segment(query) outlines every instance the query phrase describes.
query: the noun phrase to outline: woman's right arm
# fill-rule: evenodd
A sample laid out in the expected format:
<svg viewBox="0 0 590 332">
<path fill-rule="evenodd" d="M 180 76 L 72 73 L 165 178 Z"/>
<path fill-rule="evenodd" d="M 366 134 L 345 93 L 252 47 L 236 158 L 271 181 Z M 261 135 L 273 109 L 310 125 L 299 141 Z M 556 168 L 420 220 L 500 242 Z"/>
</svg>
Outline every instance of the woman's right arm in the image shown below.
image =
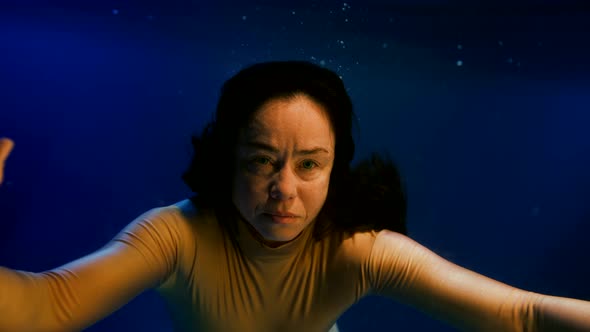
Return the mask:
<svg viewBox="0 0 590 332">
<path fill-rule="evenodd" d="M 0 267 L 0 332 L 24 331 L 78 331 L 96 322 L 115 311 L 145 290 L 156 286 L 167 278 L 174 270 L 177 260 L 179 239 L 178 224 L 174 213 L 170 213 L 170 208 L 160 208 L 151 210 L 138 217 L 105 246 L 94 253 L 52 270 L 39 273 L 26 272 Z"/>
<path fill-rule="evenodd" d="M 35 273 L 13 270 L 0 267 L 0 331 L 79 331 L 107 316 L 121 307 L 145 290 L 157 286 L 173 272 L 177 260 L 178 236 L 173 223 L 166 219 L 166 213 L 162 213 L 166 208 L 151 210 L 138 218 L 103 248 L 89 255 L 53 270 L 40 273 Z"/>
</svg>

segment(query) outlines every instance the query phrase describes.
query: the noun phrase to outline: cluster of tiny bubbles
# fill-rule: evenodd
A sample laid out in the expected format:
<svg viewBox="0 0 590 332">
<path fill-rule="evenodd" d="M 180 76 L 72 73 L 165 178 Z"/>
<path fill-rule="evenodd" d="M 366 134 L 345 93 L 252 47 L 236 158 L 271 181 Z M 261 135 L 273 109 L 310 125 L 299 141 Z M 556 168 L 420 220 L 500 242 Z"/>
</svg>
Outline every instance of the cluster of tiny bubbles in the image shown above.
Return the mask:
<svg viewBox="0 0 590 332">
<path fill-rule="evenodd" d="M 514 65 L 514 66 L 518 67 L 522 66 L 520 61 L 516 61 L 513 57 L 509 56 L 505 58 L 505 62 L 510 65 Z M 459 59 L 456 62 L 456 66 L 460 67 L 463 66 L 464 62 L 463 60 Z M 505 46 L 503 41 L 498 39 L 497 44 L 500 48 Z M 463 44 L 457 44 L 456 46 L 457 50 L 462 51 L 464 48 Z M 539 41 L 539 45 L 541 44 Z"/>
<path fill-rule="evenodd" d="M 295 10 L 292 10 L 291 13 L 292 15 L 296 15 L 297 14 Z M 299 22 L 301 26 L 302 24 L 303 26 L 304 22 L 302 20 Z"/>
<path fill-rule="evenodd" d="M 510 65 L 514 65 L 518 67 L 520 67 L 520 61 L 515 61 L 512 57 L 508 57 L 506 60 L 506 62 Z M 500 47 L 502 47 L 504 46 L 504 42 L 502 40 L 498 40 L 498 42 L 497 42 Z"/>
<path fill-rule="evenodd" d="M 345 2 L 344 2 L 342 7 L 342 11 L 345 12 L 351 8 L 349 4 Z M 345 17 L 344 20 L 345 23 L 348 23 L 349 22 L 349 18 L 347 17 Z"/>
<path fill-rule="evenodd" d="M 313 62 L 318 64 L 323 67 L 325 67 L 328 63 L 331 64 L 333 63 L 332 59 L 328 59 L 327 61 L 323 59 L 320 59 L 318 62 L 318 58 L 314 56 L 310 56 L 309 59 Z M 343 67 L 342 65 L 338 65 L 336 69 L 337 74 L 338 73 L 341 73 L 343 69 Z M 346 71 L 350 71 L 350 67 L 346 67 L 345 69 Z M 342 74 L 341 76 L 340 74 L 339 77 L 342 81 L 343 77 Z"/>
<path fill-rule="evenodd" d="M 120 10 L 116 8 L 115 8 L 111 10 L 112 15 L 115 15 L 116 16 L 120 14 Z M 153 15 L 149 15 L 145 16 L 146 19 L 151 21 L 152 19 L 153 21 L 154 17 Z"/>
<path fill-rule="evenodd" d="M 457 60 L 456 62 L 456 66 L 459 67 L 463 66 L 463 61 L 461 60 Z M 463 45 L 462 44 L 458 44 L 457 47 L 457 49 L 461 51 L 463 49 Z"/>
</svg>

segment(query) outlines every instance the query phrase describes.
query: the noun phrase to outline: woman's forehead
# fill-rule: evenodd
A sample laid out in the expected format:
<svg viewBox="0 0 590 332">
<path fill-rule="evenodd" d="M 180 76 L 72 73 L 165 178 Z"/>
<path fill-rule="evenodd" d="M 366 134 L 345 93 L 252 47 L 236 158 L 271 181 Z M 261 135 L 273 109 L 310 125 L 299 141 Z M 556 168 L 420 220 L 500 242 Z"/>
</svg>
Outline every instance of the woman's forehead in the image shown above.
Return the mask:
<svg viewBox="0 0 590 332">
<path fill-rule="evenodd" d="M 240 134 L 242 141 L 254 141 L 280 144 L 285 143 L 291 143 L 301 147 L 316 146 L 322 146 L 328 149 L 332 150 L 334 145 L 334 136 L 331 124 L 327 115 L 323 108 L 318 104 L 307 99 L 298 99 L 278 100 L 267 103 L 256 112 L 252 119 Z"/>
<path fill-rule="evenodd" d="M 331 124 L 326 112 L 321 106 L 307 101 L 301 102 L 285 102 L 279 101 L 275 103 L 267 104 L 263 107 L 254 113 L 253 117 L 247 126 L 247 130 L 256 133 L 273 132 L 279 130 L 295 129 L 304 130 L 307 128 L 312 128 L 316 130 L 331 130 Z"/>
</svg>

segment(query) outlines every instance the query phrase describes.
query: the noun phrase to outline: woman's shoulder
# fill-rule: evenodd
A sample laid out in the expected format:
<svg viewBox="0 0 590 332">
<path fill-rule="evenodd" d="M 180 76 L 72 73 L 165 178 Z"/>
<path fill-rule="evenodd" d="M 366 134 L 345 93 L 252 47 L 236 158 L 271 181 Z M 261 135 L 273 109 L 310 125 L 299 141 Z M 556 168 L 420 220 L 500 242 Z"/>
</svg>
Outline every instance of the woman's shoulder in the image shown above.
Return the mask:
<svg viewBox="0 0 590 332">
<path fill-rule="evenodd" d="M 337 257 L 340 257 L 346 261 L 350 262 L 351 261 L 362 262 L 369 256 L 378 234 L 376 231 L 356 231 L 354 232 L 333 232 L 326 238 L 333 243 L 332 247 L 337 249 Z"/>
<path fill-rule="evenodd" d="M 207 210 L 197 208 L 188 198 L 169 205 L 154 207 L 140 214 L 121 231 L 119 237 L 125 234 L 137 236 L 163 237 L 177 241 L 193 234 L 198 225 L 210 224 L 214 221 L 213 214 Z"/>
<path fill-rule="evenodd" d="M 403 234 L 390 230 L 384 229 L 378 231 L 374 230 L 351 232 L 340 236 L 340 241 L 339 250 L 346 258 L 361 261 L 368 259 L 373 253 L 376 246 L 379 247 L 383 245 L 383 242 L 397 242 L 399 246 L 412 241 L 410 238 Z"/>
<path fill-rule="evenodd" d="M 157 219 L 169 222 L 183 222 L 188 224 L 192 224 L 198 222 L 203 222 L 210 221 L 214 216 L 213 210 L 199 207 L 189 199 L 184 199 L 171 204 L 152 208 L 144 212 L 138 219 L 146 218 L 151 219 Z"/>
</svg>

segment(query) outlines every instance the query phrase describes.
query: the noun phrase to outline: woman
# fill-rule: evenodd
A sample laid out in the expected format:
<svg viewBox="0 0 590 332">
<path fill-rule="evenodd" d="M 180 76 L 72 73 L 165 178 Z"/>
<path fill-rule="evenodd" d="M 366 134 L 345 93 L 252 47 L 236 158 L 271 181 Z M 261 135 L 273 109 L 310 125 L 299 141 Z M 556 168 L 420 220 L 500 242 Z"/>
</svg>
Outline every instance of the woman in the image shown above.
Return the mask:
<svg viewBox="0 0 590 332">
<path fill-rule="evenodd" d="M 224 84 L 214 119 L 198 137 L 193 138 L 194 158 L 183 178 L 197 195 L 176 204 L 151 210 L 140 216 L 98 252 L 53 270 L 37 274 L 0 268 L 0 323 L 0 331 L 63 331 L 80 330 L 116 310 L 146 289 L 156 288 L 167 301 L 177 331 L 327 331 L 345 310 L 364 296 L 371 294 L 387 296 L 420 309 L 461 329 L 472 331 L 590 331 L 590 302 L 538 294 L 510 287 L 448 262 L 404 235 L 405 201 L 395 168 L 378 158 L 363 163 L 351 172 L 349 168 L 354 153 L 352 105 L 340 78 L 333 72 L 306 62 L 268 62 L 246 68 Z"/>
</svg>

